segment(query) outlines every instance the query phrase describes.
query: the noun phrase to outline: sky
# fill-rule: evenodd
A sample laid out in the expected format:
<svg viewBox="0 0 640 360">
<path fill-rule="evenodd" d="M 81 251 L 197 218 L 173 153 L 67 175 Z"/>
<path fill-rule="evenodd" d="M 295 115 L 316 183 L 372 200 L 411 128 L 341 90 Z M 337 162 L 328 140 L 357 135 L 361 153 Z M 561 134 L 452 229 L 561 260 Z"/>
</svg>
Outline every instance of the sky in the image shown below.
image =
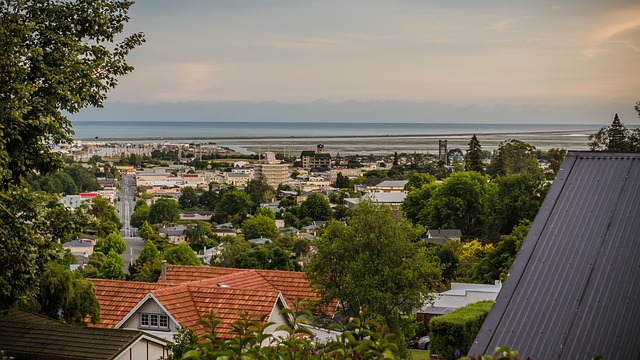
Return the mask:
<svg viewBox="0 0 640 360">
<path fill-rule="evenodd" d="M 135 67 L 134 72 L 120 79 L 118 87 L 111 91 L 104 109 L 81 112 L 74 120 L 106 119 L 149 120 L 180 117 L 186 120 L 239 120 L 258 121 L 322 119 L 341 121 L 366 121 L 371 113 L 395 114 L 378 121 L 448 121 L 469 122 L 477 120 L 609 123 L 617 111 L 628 124 L 639 124 L 638 114 L 632 108 L 640 98 L 640 0 L 525 0 L 521 1 L 465 0 L 163 0 L 138 0 L 132 7 L 125 33 L 145 32 L 146 43 L 131 53 L 129 63 Z"/>
</svg>

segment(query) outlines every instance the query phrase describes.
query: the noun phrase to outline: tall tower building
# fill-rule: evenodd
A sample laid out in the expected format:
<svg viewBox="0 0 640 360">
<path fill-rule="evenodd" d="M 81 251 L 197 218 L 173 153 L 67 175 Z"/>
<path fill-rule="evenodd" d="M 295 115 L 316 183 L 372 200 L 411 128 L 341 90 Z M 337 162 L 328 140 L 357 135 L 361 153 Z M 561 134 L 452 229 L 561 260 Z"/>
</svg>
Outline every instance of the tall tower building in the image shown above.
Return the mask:
<svg viewBox="0 0 640 360">
<path fill-rule="evenodd" d="M 439 160 L 445 162 L 446 165 L 449 165 L 448 157 L 447 144 L 447 140 L 439 140 Z"/>
</svg>

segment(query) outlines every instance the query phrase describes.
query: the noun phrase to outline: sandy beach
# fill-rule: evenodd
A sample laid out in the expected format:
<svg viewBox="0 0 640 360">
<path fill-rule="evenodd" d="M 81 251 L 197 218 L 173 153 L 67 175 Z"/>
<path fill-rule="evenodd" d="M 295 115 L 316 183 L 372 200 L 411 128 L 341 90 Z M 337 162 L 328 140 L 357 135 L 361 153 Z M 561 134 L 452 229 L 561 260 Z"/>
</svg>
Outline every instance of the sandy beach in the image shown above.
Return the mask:
<svg viewBox="0 0 640 360">
<path fill-rule="evenodd" d="M 223 146 L 229 146 L 240 147 L 255 152 L 273 151 L 290 153 L 294 155 L 303 150 L 314 150 L 316 145 L 320 143 L 325 144 L 325 151 L 334 155 L 338 153 L 342 155 L 355 154 L 391 154 L 395 152 L 402 153 L 438 153 L 438 140 L 447 140 L 449 150 L 457 148 L 465 150 L 473 133 L 459 134 L 440 134 L 436 135 L 422 134 L 388 135 L 383 136 L 375 135 L 328 136 L 316 135 L 282 137 L 262 136 L 236 137 L 232 136 L 220 137 L 170 137 L 92 138 L 79 138 L 75 140 L 98 142 L 108 142 L 155 143 L 167 142 L 192 143 L 213 143 Z M 551 148 L 565 148 L 571 150 L 588 150 L 588 136 L 594 131 L 556 131 L 552 132 L 494 133 L 484 133 L 476 134 L 484 150 L 495 150 L 501 142 L 511 139 L 517 139 L 528 143 L 541 150 L 547 150 Z"/>
</svg>

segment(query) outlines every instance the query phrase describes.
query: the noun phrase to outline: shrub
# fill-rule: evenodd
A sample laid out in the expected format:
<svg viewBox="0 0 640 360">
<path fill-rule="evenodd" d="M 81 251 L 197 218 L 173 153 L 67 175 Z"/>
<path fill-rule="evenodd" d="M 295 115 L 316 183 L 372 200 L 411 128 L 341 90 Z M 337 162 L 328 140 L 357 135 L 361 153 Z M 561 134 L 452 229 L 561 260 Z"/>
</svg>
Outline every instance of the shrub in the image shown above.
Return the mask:
<svg viewBox="0 0 640 360">
<path fill-rule="evenodd" d="M 460 354 L 466 354 L 479 331 L 487 315 L 493 304 L 493 301 L 483 301 L 471 304 L 444 315 L 435 317 L 430 321 L 431 335 L 431 352 L 436 353 L 444 360 L 460 358 Z"/>
</svg>

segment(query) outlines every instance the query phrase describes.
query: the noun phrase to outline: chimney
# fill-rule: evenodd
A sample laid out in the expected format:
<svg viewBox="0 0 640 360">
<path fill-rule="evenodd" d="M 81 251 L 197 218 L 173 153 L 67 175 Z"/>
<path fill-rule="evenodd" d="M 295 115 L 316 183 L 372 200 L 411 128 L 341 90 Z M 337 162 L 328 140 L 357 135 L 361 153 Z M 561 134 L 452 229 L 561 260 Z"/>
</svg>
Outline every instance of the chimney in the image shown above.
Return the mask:
<svg viewBox="0 0 640 360">
<path fill-rule="evenodd" d="M 162 284 L 166 284 L 166 273 L 167 267 L 166 260 L 162 260 L 161 263 L 162 263 L 162 267 L 161 274 Z"/>
</svg>

